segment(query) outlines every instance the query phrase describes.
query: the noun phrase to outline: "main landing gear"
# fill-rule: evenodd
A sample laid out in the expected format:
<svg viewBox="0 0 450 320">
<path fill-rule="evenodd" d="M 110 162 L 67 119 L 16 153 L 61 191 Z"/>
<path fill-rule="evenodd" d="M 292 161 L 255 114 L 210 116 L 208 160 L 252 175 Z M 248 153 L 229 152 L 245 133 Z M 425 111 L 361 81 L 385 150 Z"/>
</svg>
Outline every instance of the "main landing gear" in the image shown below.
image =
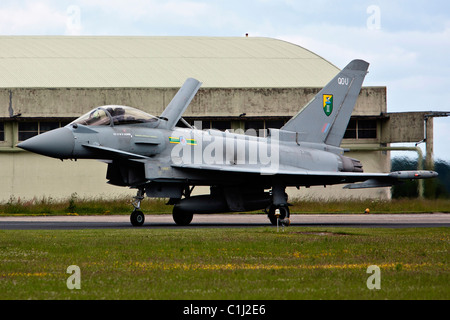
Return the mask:
<svg viewBox="0 0 450 320">
<path fill-rule="evenodd" d="M 193 212 L 184 212 L 179 209 L 177 205 L 174 205 L 172 214 L 174 222 L 178 225 L 181 226 L 186 226 L 190 224 L 193 218 Z"/>
<path fill-rule="evenodd" d="M 141 202 L 144 198 L 144 189 L 139 189 L 136 196 L 135 195 L 134 200 L 132 203 L 134 207 L 134 209 L 130 217 L 130 221 L 133 226 L 140 226 L 144 225 L 145 217 L 143 213 L 140 209 L 140 204 Z"/>
<path fill-rule="evenodd" d="M 289 217 L 290 217 L 289 205 L 287 201 L 288 197 L 285 191 L 285 185 L 276 180 L 272 188 L 272 203 L 268 209 L 268 217 L 272 225 L 277 225 L 277 221 L 278 222 L 285 226 L 290 226 L 290 221 Z"/>
<path fill-rule="evenodd" d="M 290 224 L 290 218 L 289 220 L 290 215 L 290 211 L 288 206 L 277 206 L 272 204 L 269 208 L 268 213 L 268 217 L 272 225 L 277 225 L 277 221 L 279 218 L 279 222 L 285 225 L 285 226 L 289 226 Z M 276 212 L 278 208 L 279 212 Z"/>
</svg>

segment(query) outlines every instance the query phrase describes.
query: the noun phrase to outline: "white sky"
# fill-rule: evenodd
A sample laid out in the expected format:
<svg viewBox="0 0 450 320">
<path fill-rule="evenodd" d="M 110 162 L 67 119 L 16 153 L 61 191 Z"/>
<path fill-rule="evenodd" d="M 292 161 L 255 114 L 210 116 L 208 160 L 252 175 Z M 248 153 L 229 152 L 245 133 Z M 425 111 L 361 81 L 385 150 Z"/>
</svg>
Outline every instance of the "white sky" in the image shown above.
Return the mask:
<svg viewBox="0 0 450 320">
<path fill-rule="evenodd" d="M 450 111 L 450 105 L 447 98 L 450 85 L 450 0 L 399 0 L 395 1 L 379 0 L 323 0 L 307 1 L 285 0 L 229 0 L 189 1 L 177 0 L 165 1 L 147 0 L 76 0 L 72 1 L 50 0 L 44 1 L 2 0 L 0 4 L 0 35 L 133 35 L 156 36 L 167 35 L 190 36 L 244 36 L 246 32 L 251 36 L 260 36 L 282 39 L 302 46 L 318 54 L 340 68 L 355 58 L 363 59 L 371 63 L 364 85 L 371 86 L 386 86 L 388 91 L 388 112 L 421 111 Z M 434 157 L 450 161 L 450 117 L 434 119 Z"/>
</svg>

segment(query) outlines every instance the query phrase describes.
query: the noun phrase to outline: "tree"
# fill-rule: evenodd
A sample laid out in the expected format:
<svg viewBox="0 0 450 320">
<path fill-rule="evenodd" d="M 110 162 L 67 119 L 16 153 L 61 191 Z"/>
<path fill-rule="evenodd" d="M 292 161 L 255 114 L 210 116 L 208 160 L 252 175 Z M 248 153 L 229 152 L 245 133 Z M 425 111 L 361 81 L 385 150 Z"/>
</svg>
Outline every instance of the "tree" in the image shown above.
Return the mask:
<svg viewBox="0 0 450 320">
<path fill-rule="evenodd" d="M 444 198 L 450 198 L 450 163 L 440 159 L 435 161 L 434 170 L 440 175 L 434 179 L 425 180 L 424 187 L 424 196 L 429 199 Z M 418 186 L 418 180 L 411 180 L 399 185 L 392 186 L 392 198 L 414 198 L 418 197 L 417 184 Z M 406 157 L 397 157 L 392 159 L 391 167 L 392 171 L 405 170 L 417 170 L 417 159 L 413 159 Z"/>
</svg>

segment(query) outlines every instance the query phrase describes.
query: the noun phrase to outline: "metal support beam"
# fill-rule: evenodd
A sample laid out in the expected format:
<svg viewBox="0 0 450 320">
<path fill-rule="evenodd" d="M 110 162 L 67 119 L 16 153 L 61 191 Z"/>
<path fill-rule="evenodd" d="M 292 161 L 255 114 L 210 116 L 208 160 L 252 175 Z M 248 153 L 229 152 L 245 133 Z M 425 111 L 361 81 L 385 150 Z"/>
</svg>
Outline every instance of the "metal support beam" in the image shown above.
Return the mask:
<svg viewBox="0 0 450 320">
<path fill-rule="evenodd" d="M 433 143 L 433 117 L 425 116 L 424 120 L 425 124 L 425 137 L 426 151 L 425 168 L 428 170 L 433 170 L 434 168 Z"/>
<path fill-rule="evenodd" d="M 417 147 L 353 147 L 347 150 L 351 151 L 412 151 L 417 152 L 418 156 L 418 159 L 417 170 L 423 170 L 423 153 L 421 149 L 422 148 L 415 146 Z M 424 194 L 424 187 L 423 180 L 419 178 L 418 183 L 418 197 L 423 200 Z"/>
</svg>

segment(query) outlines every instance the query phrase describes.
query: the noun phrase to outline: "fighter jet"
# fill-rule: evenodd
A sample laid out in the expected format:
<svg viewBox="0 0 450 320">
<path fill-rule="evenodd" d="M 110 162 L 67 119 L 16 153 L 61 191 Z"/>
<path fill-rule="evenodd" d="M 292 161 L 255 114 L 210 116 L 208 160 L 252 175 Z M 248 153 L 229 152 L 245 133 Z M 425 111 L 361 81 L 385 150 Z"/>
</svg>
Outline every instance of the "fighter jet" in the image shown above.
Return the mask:
<svg viewBox="0 0 450 320">
<path fill-rule="evenodd" d="M 287 187 L 304 187 L 343 184 L 350 189 L 393 186 L 402 180 L 430 178 L 438 175 L 432 171 L 404 171 L 385 173 L 364 173 L 360 161 L 346 156 L 340 145 L 369 66 L 367 62 L 360 60 L 353 60 L 328 83 L 317 95 L 280 129 L 270 129 L 265 137 L 228 131 L 204 130 L 192 126 L 182 119 L 183 114 L 201 86 L 198 80 L 189 77 L 160 116 L 153 116 L 134 108 L 123 106 L 102 106 L 90 111 L 64 127 L 38 135 L 18 144 L 20 148 L 43 155 L 59 159 L 98 159 L 108 163 L 106 178 L 109 184 L 137 189 L 137 194 L 133 202 L 134 209 L 130 217 L 132 226 L 142 226 L 145 217 L 139 206 L 145 195 L 152 198 L 168 198 L 168 204 L 173 206 L 173 219 L 177 225 L 187 225 L 193 220 L 193 214 L 235 212 L 265 210 L 272 225 L 280 221 L 288 226 L 290 213 L 287 195 L 285 191 Z M 210 186 L 210 194 L 192 195 L 193 188 L 199 186 Z M 176 125 L 184 122 L 184 127 Z"/>
</svg>

